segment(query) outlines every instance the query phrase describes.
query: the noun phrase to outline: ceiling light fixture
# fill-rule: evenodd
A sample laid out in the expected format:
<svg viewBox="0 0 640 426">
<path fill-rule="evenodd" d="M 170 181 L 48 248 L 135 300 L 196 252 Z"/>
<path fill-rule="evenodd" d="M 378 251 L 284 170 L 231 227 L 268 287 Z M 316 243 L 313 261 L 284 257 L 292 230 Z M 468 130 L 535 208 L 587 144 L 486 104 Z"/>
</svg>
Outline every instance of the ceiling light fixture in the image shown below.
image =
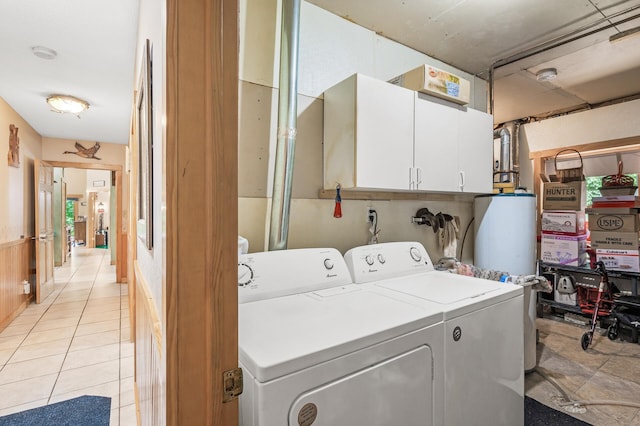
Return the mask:
<svg viewBox="0 0 640 426">
<path fill-rule="evenodd" d="M 549 81 L 555 79 L 557 76 L 557 72 L 556 68 L 547 68 L 541 70 L 536 73 L 536 77 L 538 81 Z"/>
<path fill-rule="evenodd" d="M 50 60 L 54 59 L 57 55 L 57 53 L 55 50 L 42 46 L 35 46 L 31 48 L 34 55 L 42 59 Z"/>
<path fill-rule="evenodd" d="M 618 42 L 623 40 L 628 39 L 634 36 L 640 35 L 640 27 L 636 27 L 625 31 L 620 32 L 614 35 L 610 36 L 609 41 L 612 43 Z"/>
<path fill-rule="evenodd" d="M 71 113 L 77 115 L 89 108 L 89 104 L 85 101 L 70 95 L 64 95 L 54 94 L 47 97 L 47 103 L 53 108 L 55 112 L 64 113 Z"/>
</svg>

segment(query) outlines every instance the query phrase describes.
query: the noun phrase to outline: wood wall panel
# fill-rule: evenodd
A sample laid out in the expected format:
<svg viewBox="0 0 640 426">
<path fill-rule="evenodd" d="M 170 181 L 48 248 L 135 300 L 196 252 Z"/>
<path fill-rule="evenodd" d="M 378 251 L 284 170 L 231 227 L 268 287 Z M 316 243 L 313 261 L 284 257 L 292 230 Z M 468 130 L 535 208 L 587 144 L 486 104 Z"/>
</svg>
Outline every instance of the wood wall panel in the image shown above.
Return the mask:
<svg viewBox="0 0 640 426">
<path fill-rule="evenodd" d="M 139 412 L 139 424 L 143 426 L 165 426 L 164 381 L 164 369 L 162 365 L 162 335 L 160 321 L 152 297 L 136 263 L 135 267 L 136 283 L 136 301 L 135 314 L 136 318 L 135 347 L 135 380 L 138 414 Z"/>
<path fill-rule="evenodd" d="M 166 400 L 167 425 L 238 425 L 238 400 L 223 403 L 224 372 L 238 367 L 237 302 L 237 249 L 238 211 L 237 207 L 238 147 L 238 0 L 168 0 L 167 5 L 166 62 L 166 125 L 165 153 L 166 211 L 164 314 L 166 353 Z"/>
<path fill-rule="evenodd" d="M 23 290 L 22 281 L 26 280 L 33 284 L 31 274 L 31 267 L 33 251 L 32 238 L 28 238 L 8 243 L 0 244 L 0 330 L 4 329 L 17 315 L 23 311 L 30 302 L 33 296 L 33 291 L 28 295 L 23 294 Z"/>
</svg>

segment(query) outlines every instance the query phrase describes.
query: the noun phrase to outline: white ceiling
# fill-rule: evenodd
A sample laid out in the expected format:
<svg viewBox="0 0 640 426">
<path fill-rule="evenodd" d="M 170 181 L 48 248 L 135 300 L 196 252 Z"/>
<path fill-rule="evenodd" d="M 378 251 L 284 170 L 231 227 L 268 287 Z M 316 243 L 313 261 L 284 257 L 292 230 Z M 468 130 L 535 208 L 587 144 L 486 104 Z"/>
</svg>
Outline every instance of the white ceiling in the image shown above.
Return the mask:
<svg viewBox="0 0 640 426">
<path fill-rule="evenodd" d="M 639 17 L 624 23 L 620 21 L 640 14 L 640 0 L 367 0 L 309 0 L 314 4 L 460 69 L 488 80 L 491 65 L 534 47 L 600 21 L 599 25 L 586 29 L 576 36 L 615 23 L 611 28 L 495 69 L 494 114 L 496 123 L 528 117 L 545 116 L 552 112 L 587 106 L 640 94 L 640 35 L 617 43 L 609 43 L 609 36 L 640 25 Z M 70 139 L 127 144 L 129 131 L 138 16 L 138 0 L 114 0 L 107 2 L 92 0 L 40 0 L 22 1 L 0 0 L 0 96 L 43 136 Z M 52 93 L 70 94 L 84 99 L 92 105 L 80 117 L 52 112 L 44 100 Z M 548 67 L 558 68 L 558 79 L 547 83 L 536 82 L 535 71 Z M 31 51 L 32 46 L 46 46 L 59 52 L 57 58 L 49 61 L 38 58 Z M 636 8 L 616 17 L 612 15 L 632 8 Z"/>
<path fill-rule="evenodd" d="M 494 122 L 499 123 L 548 113 L 640 94 L 640 35 L 617 43 L 609 43 L 609 36 L 640 25 L 638 18 L 619 24 L 623 20 L 640 14 L 640 0 L 432 0 L 428 1 L 388 0 L 348 1 L 342 0 L 308 0 L 314 4 L 387 37 L 472 74 L 488 80 L 492 64 L 585 27 L 576 37 L 612 24 L 618 24 L 593 35 L 495 69 Z M 535 77 L 537 70 L 554 66 L 558 71 L 558 78 L 552 82 L 538 83 Z M 615 18 L 611 16 L 629 9 Z M 601 20 L 599 25 L 585 29 Z"/>
<path fill-rule="evenodd" d="M 65 0 L 61 1 L 41 0 L 26 1 L 0 0 L 0 96 L 42 136 L 48 137 L 127 144 L 130 122 L 138 15 L 138 0 Z M 86 100 L 90 105 L 89 109 L 78 116 L 53 112 L 46 102 L 47 96 L 54 93 L 73 95 Z M 35 46 L 44 46 L 57 51 L 57 57 L 51 61 L 37 58 L 30 49 Z"/>
</svg>

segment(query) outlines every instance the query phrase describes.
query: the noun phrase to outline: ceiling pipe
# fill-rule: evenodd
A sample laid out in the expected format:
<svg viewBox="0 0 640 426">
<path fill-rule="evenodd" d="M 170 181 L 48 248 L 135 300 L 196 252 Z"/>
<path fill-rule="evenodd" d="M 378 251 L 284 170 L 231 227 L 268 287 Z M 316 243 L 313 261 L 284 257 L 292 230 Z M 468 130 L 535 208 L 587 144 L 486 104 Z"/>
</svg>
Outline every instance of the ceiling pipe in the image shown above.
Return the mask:
<svg viewBox="0 0 640 426">
<path fill-rule="evenodd" d="M 489 105 L 490 113 L 494 114 L 494 87 L 495 69 L 544 52 L 581 39 L 624 23 L 640 18 L 640 14 L 636 14 L 614 23 L 609 24 L 583 34 L 580 33 L 608 21 L 613 18 L 629 13 L 640 8 L 640 4 L 624 10 L 598 20 L 563 35 L 559 36 L 530 48 L 524 50 L 508 57 L 497 61 L 492 64 L 489 69 Z"/>
<path fill-rule="evenodd" d="M 271 209 L 269 243 L 269 250 L 282 250 L 287 248 L 290 209 L 297 124 L 297 109 L 300 9 L 300 0 L 282 0 L 282 18 L 280 52 L 279 98 L 276 153 Z"/>
</svg>

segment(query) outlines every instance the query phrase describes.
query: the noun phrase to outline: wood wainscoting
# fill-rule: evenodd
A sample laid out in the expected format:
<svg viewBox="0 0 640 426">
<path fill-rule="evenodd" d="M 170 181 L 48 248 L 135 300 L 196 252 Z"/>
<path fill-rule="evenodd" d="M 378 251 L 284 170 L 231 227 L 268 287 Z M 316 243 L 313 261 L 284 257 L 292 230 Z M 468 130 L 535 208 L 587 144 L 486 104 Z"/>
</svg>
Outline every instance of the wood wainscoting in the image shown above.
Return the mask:
<svg viewBox="0 0 640 426">
<path fill-rule="evenodd" d="M 166 416 L 164 384 L 164 367 L 162 363 L 162 334 L 161 325 L 156 307 L 143 276 L 140 272 L 138 264 L 134 261 L 136 292 L 135 315 L 136 319 L 135 344 L 135 391 L 139 421 L 140 425 L 158 426 L 165 425 Z"/>
<path fill-rule="evenodd" d="M 0 244 L 0 330 L 2 330 L 18 315 L 27 307 L 33 297 L 33 273 L 32 268 L 34 249 L 33 239 L 29 237 L 15 241 Z M 24 295 L 23 284 L 24 279 L 30 282 L 31 288 L 30 294 Z"/>
</svg>

